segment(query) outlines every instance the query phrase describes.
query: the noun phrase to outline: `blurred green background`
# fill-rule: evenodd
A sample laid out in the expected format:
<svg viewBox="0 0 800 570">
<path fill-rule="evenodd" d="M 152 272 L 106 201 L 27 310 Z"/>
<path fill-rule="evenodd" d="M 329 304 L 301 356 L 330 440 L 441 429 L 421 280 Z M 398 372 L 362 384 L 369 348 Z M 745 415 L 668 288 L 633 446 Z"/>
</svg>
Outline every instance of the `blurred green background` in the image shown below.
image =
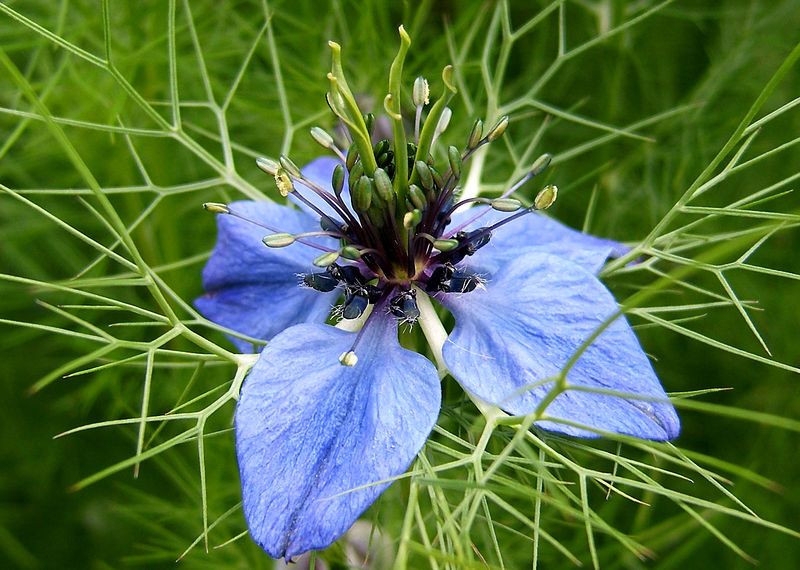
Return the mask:
<svg viewBox="0 0 800 570">
<path fill-rule="evenodd" d="M 66 49 L 64 43 L 102 59 L 105 47 L 101 2 L 85 0 L 5 0 L 0 11 L 0 46 L 54 116 L 108 127 L 61 123 L 65 133 L 128 225 L 146 212 L 131 234 L 145 258 L 186 301 L 200 294 L 200 268 L 215 238 L 213 220 L 198 207 L 204 201 L 238 197 L 243 181 L 273 196 L 273 183 L 253 166 L 252 151 L 272 157 L 289 150 L 298 164 L 321 153 L 305 132 L 314 124 L 333 127 L 324 102 L 329 38 L 343 44 L 352 88 L 380 102 L 396 44 L 396 26 L 404 22 L 414 41 L 405 78 L 424 73 L 435 87 L 442 65 L 456 62 L 461 84 L 447 138 L 460 142 L 474 119 L 486 114 L 487 99 L 481 76 L 485 37 L 499 33 L 498 5 L 517 29 L 545 11 L 538 25 L 514 43 L 500 100 L 522 97 L 556 59 L 560 17 L 566 24 L 566 47 L 579 46 L 627 22 L 633 22 L 561 63 L 536 99 L 604 125 L 627 126 L 667 112 L 637 131 L 653 140 L 618 137 L 558 165 L 551 176 L 563 189 L 553 215 L 580 228 L 594 194 L 593 233 L 632 242 L 645 236 L 721 148 L 756 97 L 800 39 L 800 10 L 795 0 L 648 1 L 578 0 L 561 3 L 449 1 L 407 2 L 294 0 L 290 2 L 206 1 L 177 2 L 174 36 L 168 28 L 169 1 L 108 2 L 114 68 L 133 88 L 127 93 L 112 72 Z M 134 453 L 136 433 L 117 427 L 54 440 L 52 436 L 76 426 L 140 413 L 142 366 L 121 367 L 56 381 L 35 396 L 26 393 L 34 382 L 96 348 L 85 340 L 5 323 L 19 321 L 77 330 L 76 325 L 41 304 L 80 304 L 73 295 L 0 279 L 0 392 L 0 566 L 4 568 L 169 568 L 202 530 L 195 447 L 181 445 L 145 464 L 137 480 L 128 469 L 74 493 L 70 485 Z M 680 447 L 750 469 L 766 480 L 733 476 L 733 492 L 762 518 L 800 530 L 800 435 L 757 422 L 684 410 Z M 0 181 L 103 244 L 113 242 L 105 227 L 77 198 L 86 182 L 31 106 L 6 66 L 0 70 Z M 703 398 L 709 402 L 791 418 L 800 416 L 797 377 L 792 372 L 742 358 L 662 328 L 642 327 L 639 333 L 668 392 L 733 387 Z M 25 203 L 0 192 L 0 272 L 46 282 L 66 282 L 93 263 L 98 253 Z M 728 277 L 740 298 L 759 302 L 751 316 L 777 361 L 798 367 L 799 234 L 790 221 L 755 254 L 753 262 L 789 273 L 788 278 L 738 271 Z M 627 533 L 643 528 L 656 557 L 640 562 L 610 542 L 600 544 L 603 568 L 738 568 L 752 565 L 686 516 L 657 502 L 646 520 L 631 521 L 625 509 L 606 515 Z M 709 514 L 712 523 L 765 568 L 800 568 L 798 539 L 731 517 Z M 800 172 L 800 152 L 792 145 L 726 183 L 708 204 L 728 203 Z M 229 431 L 206 442 L 210 510 L 217 517 L 238 501 L 238 481 Z M 766 355 L 734 307 L 696 313 L 691 329 L 752 353 Z M 177 400 L 186 387 L 204 392 L 220 384 L 230 371 L 212 365 L 159 372 L 157 409 Z M 246 537 L 207 555 L 197 547 L 180 564 L 187 567 L 270 567 L 271 563 Z M 237 180 L 230 184 L 199 153 L 210 153 L 220 165 L 219 117 L 205 104 L 209 89 L 219 104 L 234 81 L 240 84 L 223 118 L 233 147 Z M 609 132 L 557 117 L 536 148 L 558 155 Z M 170 136 L 135 103 L 140 96 L 170 122 L 170 37 L 174 38 L 184 138 Z M 793 141 L 800 132 L 800 113 L 792 108 L 764 127 L 747 152 L 752 157 Z M 511 140 L 523 146 L 534 136 L 544 116 L 541 108 L 526 104 L 512 113 Z M 761 117 L 800 96 L 800 73 L 795 65 L 759 113 Z M 142 287 L 94 283 L 90 289 L 134 303 L 149 304 Z M 486 181 L 502 183 L 514 165 L 513 154 L 497 153 L 488 162 Z M 101 328 L 128 319 L 112 312 L 75 310 Z M 763 206 L 779 213 L 798 214 L 799 199 L 789 194 Z M 100 260 L 86 276 L 99 279 L 120 272 L 109 260 Z M 622 275 L 611 281 L 620 296 L 641 284 Z M 130 339 L 153 338 L 144 327 L 117 328 Z M 720 291 L 714 277 L 699 275 L 695 284 Z M 229 521 L 232 536 L 243 528 L 238 511 Z M 554 555 L 543 567 L 569 567 L 569 562 Z M 232 406 L 216 422 L 215 429 L 227 429 Z M 141 136 L 126 137 L 119 127 L 147 129 Z M 240 64 L 252 48 L 252 60 L 240 78 Z M 675 302 L 689 303 L 692 296 L 678 289 Z M 714 231 L 731 231 L 723 219 Z M 573 530 L 576 545 L 586 537 Z"/>
</svg>

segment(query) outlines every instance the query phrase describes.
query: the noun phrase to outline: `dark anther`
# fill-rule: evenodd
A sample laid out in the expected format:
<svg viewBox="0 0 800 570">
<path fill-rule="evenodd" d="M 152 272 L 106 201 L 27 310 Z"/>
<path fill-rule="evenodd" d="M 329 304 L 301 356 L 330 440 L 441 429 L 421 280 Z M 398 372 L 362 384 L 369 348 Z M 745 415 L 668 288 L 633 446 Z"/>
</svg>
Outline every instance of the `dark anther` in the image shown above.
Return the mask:
<svg viewBox="0 0 800 570">
<path fill-rule="evenodd" d="M 339 222 L 328 216 L 322 216 L 320 219 L 320 226 L 323 231 L 339 233 L 343 235 L 347 232 L 347 226 Z"/>
<path fill-rule="evenodd" d="M 449 283 L 450 292 L 461 293 L 467 293 L 472 291 L 485 282 L 481 277 L 474 274 L 465 273 L 461 271 L 457 271 L 451 276 Z"/>
<path fill-rule="evenodd" d="M 350 265 L 339 265 L 333 264 L 328 270 L 329 273 L 342 284 L 348 287 L 355 288 L 360 288 L 367 281 L 356 266 Z"/>
<path fill-rule="evenodd" d="M 487 244 L 491 238 L 491 232 L 487 231 L 488 228 L 483 227 L 469 232 L 458 232 L 455 237 L 458 241 L 466 244 L 467 255 L 472 255 L 479 249 Z"/>
<path fill-rule="evenodd" d="M 383 293 L 382 289 L 381 289 L 373 285 L 366 284 L 368 285 L 364 285 L 363 290 L 365 292 L 370 303 L 374 304 L 379 301 Z"/>
<path fill-rule="evenodd" d="M 362 315 L 369 304 L 369 300 L 368 297 L 363 290 L 356 290 L 348 295 L 345 299 L 342 310 L 342 316 L 346 319 L 355 319 Z"/>
<path fill-rule="evenodd" d="M 440 292 L 467 293 L 473 291 L 480 285 L 484 283 L 483 279 L 477 275 L 454 269 L 452 264 L 448 263 L 438 267 L 433 271 L 425 289 L 430 292 Z"/>
<path fill-rule="evenodd" d="M 303 277 L 303 283 L 307 286 L 319 292 L 329 292 L 334 290 L 340 282 L 326 270 L 326 272 L 305 274 Z"/>
<path fill-rule="evenodd" d="M 447 285 L 454 272 L 454 268 L 450 263 L 436 267 L 432 273 L 426 285 L 426 290 L 430 292 L 444 291 L 445 292 L 449 290 L 449 285 Z M 443 288 L 443 286 L 447 286 L 447 288 Z"/>
<path fill-rule="evenodd" d="M 404 321 L 413 323 L 417 321 L 420 315 L 416 300 L 416 292 L 412 289 L 403 291 L 391 299 L 389 307 L 391 314 Z"/>
</svg>

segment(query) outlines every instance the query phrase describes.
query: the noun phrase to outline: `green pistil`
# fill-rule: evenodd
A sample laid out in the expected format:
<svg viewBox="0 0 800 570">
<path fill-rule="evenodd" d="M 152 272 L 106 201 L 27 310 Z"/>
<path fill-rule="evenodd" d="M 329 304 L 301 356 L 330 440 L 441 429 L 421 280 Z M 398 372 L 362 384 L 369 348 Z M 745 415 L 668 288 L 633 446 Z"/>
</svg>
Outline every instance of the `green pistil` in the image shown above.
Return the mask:
<svg viewBox="0 0 800 570">
<path fill-rule="evenodd" d="M 391 119 L 394 142 L 395 164 L 395 175 L 393 185 L 399 203 L 404 205 L 408 192 L 408 157 L 405 128 L 403 124 L 401 109 L 402 72 L 405 58 L 411 43 L 411 39 L 402 25 L 398 29 L 401 43 L 397 54 L 390 68 L 389 83 L 389 93 L 385 100 L 385 107 Z"/>
<path fill-rule="evenodd" d="M 332 51 L 332 68 L 328 76 L 331 87 L 330 97 L 329 101 L 333 110 L 348 127 L 354 141 L 358 148 L 365 173 L 371 177 L 377 166 L 370 141 L 370 135 L 363 116 L 347 83 L 341 61 L 341 46 L 337 43 L 330 40 L 329 45 Z"/>
</svg>

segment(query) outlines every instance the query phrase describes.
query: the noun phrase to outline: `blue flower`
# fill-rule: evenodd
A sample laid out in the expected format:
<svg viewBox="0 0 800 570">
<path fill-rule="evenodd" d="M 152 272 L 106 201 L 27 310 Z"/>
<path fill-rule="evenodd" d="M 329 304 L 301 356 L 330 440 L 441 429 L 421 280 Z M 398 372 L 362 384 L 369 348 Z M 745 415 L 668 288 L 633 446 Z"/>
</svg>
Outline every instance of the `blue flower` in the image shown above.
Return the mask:
<svg viewBox="0 0 800 570">
<path fill-rule="evenodd" d="M 332 544 L 413 460 L 438 419 L 441 391 L 436 367 L 421 355 L 402 348 L 397 339 L 398 323 L 418 320 L 418 295 L 429 294 L 454 315 L 456 323 L 442 349 L 448 371 L 472 396 L 517 416 L 534 412 L 574 353 L 619 306 L 595 275 L 608 258 L 626 251 L 619 243 L 579 233 L 541 214 L 507 201 L 472 208 L 441 197 L 456 185 L 435 172 L 422 173 L 420 197 L 413 189 L 404 227 L 395 226 L 397 202 L 380 198 L 382 174 L 351 181 L 360 161 L 345 169 L 338 160 L 322 158 L 295 172 L 290 162 L 265 167 L 278 177 L 279 186 L 299 202 L 299 209 L 268 202 L 239 202 L 211 207 L 218 212 L 218 242 L 202 275 L 206 294 L 195 302 L 204 316 L 232 330 L 268 342 L 243 385 L 235 416 L 236 447 L 242 483 L 244 511 L 252 537 L 271 557 L 291 557 Z M 551 401 L 537 427 L 575 437 L 595 437 L 601 431 L 655 440 L 676 438 L 680 422 L 627 321 L 619 317 L 589 345 L 566 374 L 571 388 Z M 324 323 L 339 298 L 344 302 L 333 312 L 353 319 L 372 309 L 361 331 L 349 332 Z M 251 352 L 253 344 L 233 337 L 238 349 Z M 391 156 L 377 166 L 392 172 Z M 370 205 L 359 192 L 372 191 Z M 628 399 L 599 389 L 632 395 Z"/>
</svg>

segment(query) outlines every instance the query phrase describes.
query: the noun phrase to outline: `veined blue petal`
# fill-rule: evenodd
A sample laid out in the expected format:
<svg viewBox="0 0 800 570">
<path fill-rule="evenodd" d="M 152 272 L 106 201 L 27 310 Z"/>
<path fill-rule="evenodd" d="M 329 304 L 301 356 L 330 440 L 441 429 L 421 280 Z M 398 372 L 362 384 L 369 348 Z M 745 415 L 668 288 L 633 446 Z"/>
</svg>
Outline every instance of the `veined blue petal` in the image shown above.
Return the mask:
<svg viewBox="0 0 800 570">
<path fill-rule="evenodd" d="M 337 296 L 337 292 L 325 294 L 299 286 L 296 274 L 313 270 L 312 260 L 322 252 L 299 242 L 284 248 L 267 248 L 261 239 L 271 231 L 232 216 L 222 214 L 217 216 L 218 230 L 217 242 L 210 258 L 203 271 L 203 284 L 207 293 L 195 300 L 195 305 L 205 317 L 228 328 L 255 338 L 267 340 L 285 328 L 303 322 L 324 320 Z M 272 202 L 262 201 L 240 201 L 230 204 L 231 210 L 280 231 L 294 234 L 319 229 L 317 222 L 308 214 Z M 252 351 L 252 343 L 234 338 L 230 338 L 240 351 Z M 336 241 L 328 238 L 309 240 L 322 245 L 336 245 Z"/>
<path fill-rule="evenodd" d="M 390 483 L 377 483 L 403 473 L 422 447 L 437 418 L 440 404 L 440 386 L 435 368 L 425 357 L 399 347 L 394 319 L 375 314 L 356 349 L 360 361 L 353 367 L 342 366 L 337 358 L 352 346 L 355 335 L 326 325 L 305 324 L 294 326 L 273 338 L 246 379 L 236 411 L 236 446 L 242 483 L 244 512 L 252 537 L 271 557 L 292 557 L 309 550 L 325 548 L 339 538 Z"/>
<path fill-rule="evenodd" d="M 335 167 L 342 162 L 336 158 L 326 157 L 321 157 L 313 160 L 301 169 L 302 175 L 332 194 L 332 177 Z M 323 199 L 310 189 L 298 182 L 295 186 L 305 199 L 314 204 L 319 210 L 337 220 L 341 220 L 341 216 L 335 213 L 332 207 Z M 297 204 L 299 208 L 318 219 L 319 215 L 305 203 L 290 194 L 290 198 Z M 345 180 L 342 198 L 348 208 L 352 213 L 352 209 L 347 180 L 347 173 L 345 169 Z"/>
<path fill-rule="evenodd" d="M 618 307 L 610 292 L 591 274 L 576 264 L 548 254 L 530 253 L 494 271 L 484 289 L 462 294 L 441 295 L 441 302 L 454 314 L 456 325 L 444 346 L 444 358 L 453 375 L 469 392 L 516 415 L 531 414 L 553 386 L 553 382 L 576 351 Z M 601 333 L 582 354 L 566 376 L 570 385 L 621 392 L 646 398 L 639 399 L 570 390 L 558 396 L 546 409 L 547 416 L 571 421 L 602 430 L 655 440 L 671 439 L 679 434 L 679 420 L 634 333 L 624 318 L 620 317 Z M 542 421 L 538 425 L 549 430 L 582 437 L 597 436 L 593 432 L 550 421 Z"/>
<path fill-rule="evenodd" d="M 467 260 L 469 264 L 489 268 L 496 268 L 508 261 L 523 255 L 528 247 L 536 247 L 577 264 L 594 273 L 598 273 L 608 258 L 620 257 L 629 251 L 628 247 L 616 241 L 598 237 L 577 231 L 544 214 L 533 212 L 495 230 L 490 242 Z M 468 225 L 466 229 L 471 230 L 491 225 L 511 215 L 490 209 L 485 215 Z M 449 227 L 456 228 L 476 215 L 480 211 L 477 207 L 455 212 Z"/>
</svg>

